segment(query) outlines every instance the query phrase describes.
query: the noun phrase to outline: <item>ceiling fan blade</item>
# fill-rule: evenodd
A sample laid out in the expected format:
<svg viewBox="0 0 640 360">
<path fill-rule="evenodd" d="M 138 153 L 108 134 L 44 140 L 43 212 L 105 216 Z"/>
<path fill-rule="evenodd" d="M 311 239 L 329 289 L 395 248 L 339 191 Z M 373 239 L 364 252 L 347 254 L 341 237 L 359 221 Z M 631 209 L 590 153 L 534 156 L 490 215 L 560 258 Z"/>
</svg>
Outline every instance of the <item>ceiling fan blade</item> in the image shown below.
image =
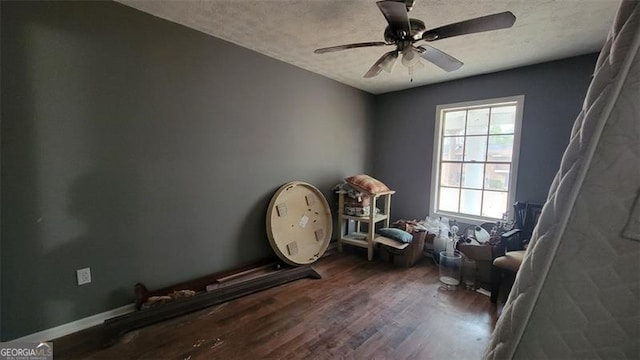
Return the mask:
<svg viewBox="0 0 640 360">
<path fill-rule="evenodd" d="M 396 63 L 396 61 L 400 53 L 396 50 L 390 52 L 386 54 L 385 55 L 384 59 L 377 65 L 380 67 L 384 70 L 389 73 L 391 73 Z"/>
<path fill-rule="evenodd" d="M 336 46 L 321 48 L 314 50 L 314 53 L 319 54 L 327 53 L 356 48 L 367 47 L 371 47 L 391 45 L 384 42 L 365 42 L 363 43 L 356 43 Z"/>
<path fill-rule="evenodd" d="M 426 31 L 423 34 L 422 40 L 431 41 L 462 35 L 502 29 L 512 27 L 515 22 L 516 18 L 514 14 L 509 11 L 495 14 L 447 25 Z"/>
<path fill-rule="evenodd" d="M 426 45 L 414 48 L 419 52 L 421 57 L 448 72 L 454 71 L 458 69 L 463 66 L 463 63 L 457 59 L 446 53 L 433 47 Z"/>
<path fill-rule="evenodd" d="M 367 72 L 363 77 L 366 78 L 372 78 L 378 75 L 382 70 L 382 68 L 374 64 Z"/>
<path fill-rule="evenodd" d="M 390 26 L 391 29 L 396 32 L 402 31 L 406 34 L 410 34 L 410 25 L 407 10 L 406 4 L 403 2 L 392 1 L 386 0 L 388 1 L 378 1 L 377 4 Z"/>
<path fill-rule="evenodd" d="M 398 51 L 394 50 L 384 54 L 379 58 L 367 72 L 364 76 L 366 78 L 371 78 L 377 76 L 383 69 L 388 72 L 392 72 L 391 71 L 398 57 Z"/>
</svg>

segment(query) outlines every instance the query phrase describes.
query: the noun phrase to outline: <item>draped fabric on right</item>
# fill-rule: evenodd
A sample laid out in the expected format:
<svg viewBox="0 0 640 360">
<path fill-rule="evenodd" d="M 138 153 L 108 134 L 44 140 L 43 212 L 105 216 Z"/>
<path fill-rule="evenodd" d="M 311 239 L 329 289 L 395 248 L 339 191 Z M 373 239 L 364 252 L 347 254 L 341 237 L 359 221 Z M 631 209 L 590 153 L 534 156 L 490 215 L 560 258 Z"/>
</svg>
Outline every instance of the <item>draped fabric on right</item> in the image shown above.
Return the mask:
<svg viewBox="0 0 640 360">
<path fill-rule="evenodd" d="M 575 122 L 567 149 L 552 185 L 538 224 L 509 297 L 485 352 L 483 359 L 637 359 L 640 355 L 640 243 L 626 236 L 633 213 L 640 187 L 640 58 L 638 52 L 640 41 L 640 1 L 622 1 L 613 25 L 597 62 L 593 78 L 581 112 Z"/>
</svg>

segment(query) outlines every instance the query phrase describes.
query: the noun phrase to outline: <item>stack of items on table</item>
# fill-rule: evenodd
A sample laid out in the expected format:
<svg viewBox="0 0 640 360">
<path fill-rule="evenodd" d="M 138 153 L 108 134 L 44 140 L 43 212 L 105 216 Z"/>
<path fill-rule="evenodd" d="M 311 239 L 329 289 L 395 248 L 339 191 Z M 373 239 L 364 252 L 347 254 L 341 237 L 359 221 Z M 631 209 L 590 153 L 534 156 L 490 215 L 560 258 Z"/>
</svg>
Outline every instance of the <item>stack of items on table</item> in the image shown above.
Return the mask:
<svg viewBox="0 0 640 360">
<path fill-rule="evenodd" d="M 475 280 L 483 287 L 488 288 L 491 280 L 491 265 L 495 257 L 496 247 L 500 242 L 500 238 L 501 230 L 504 230 L 502 224 L 489 223 L 485 223 L 480 226 L 474 225 L 468 225 L 460 232 L 460 225 L 455 220 L 449 221 L 449 219 L 442 217 L 439 218 L 427 217 L 424 223 L 429 231 L 437 234 L 431 246 L 425 246 L 425 252 L 433 257 L 434 262 L 439 263 L 439 253 L 447 248 L 452 242 L 455 248 L 461 252 L 464 258 L 475 261 Z"/>
<path fill-rule="evenodd" d="M 370 197 L 366 194 L 364 194 L 360 191 L 356 189 L 348 183 L 343 183 L 335 186 L 332 190 L 335 191 L 346 191 L 344 202 L 344 214 L 352 216 L 370 216 Z M 376 208 L 376 214 L 380 213 L 380 209 Z"/>
</svg>

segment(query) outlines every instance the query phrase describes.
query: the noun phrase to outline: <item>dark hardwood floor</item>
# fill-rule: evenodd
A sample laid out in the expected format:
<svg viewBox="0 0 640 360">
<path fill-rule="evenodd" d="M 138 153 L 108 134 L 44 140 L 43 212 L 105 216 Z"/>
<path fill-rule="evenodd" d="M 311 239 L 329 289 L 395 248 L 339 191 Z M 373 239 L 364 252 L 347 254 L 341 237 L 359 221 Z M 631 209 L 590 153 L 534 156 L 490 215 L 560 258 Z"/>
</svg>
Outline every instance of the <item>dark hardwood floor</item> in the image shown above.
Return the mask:
<svg viewBox="0 0 640 360">
<path fill-rule="evenodd" d="M 374 359 L 479 359 L 495 324 L 498 309 L 490 303 L 489 297 L 476 292 L 462 289 L 451 291 L 441 289 L 438 280 L 438 267 L 426 258 L 410 269 L 396 268 L 378 261 L 368 262 L 364 253 L 344 252 L 323 257 L 313 267 L 324 276 L 321 280 L 306 279 L 300 280 L 128 333 L 114 346 L 104 349 L 95 348 L 99 328 L 90 329 L 54 341 L 55 359 L 139 359 L 328 359 L 333 358 Z"/>
</svg>

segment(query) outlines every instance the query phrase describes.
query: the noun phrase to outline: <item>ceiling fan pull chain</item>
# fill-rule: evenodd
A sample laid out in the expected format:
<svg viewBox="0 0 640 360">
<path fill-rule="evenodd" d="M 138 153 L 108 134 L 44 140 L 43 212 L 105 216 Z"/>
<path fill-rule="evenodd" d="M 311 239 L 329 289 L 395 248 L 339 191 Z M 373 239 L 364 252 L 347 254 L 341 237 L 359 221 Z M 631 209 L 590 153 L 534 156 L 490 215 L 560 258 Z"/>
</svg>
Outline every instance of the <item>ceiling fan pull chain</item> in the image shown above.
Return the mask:
<svg viewBox="0 0 640 360">
<path fill-rule="evenodd" d="M 410 77 L 410 81 L 412 84 L 413 80 L 413 69 L 414 67 L 409 65 L 408 70 Z"/>
</svg>

